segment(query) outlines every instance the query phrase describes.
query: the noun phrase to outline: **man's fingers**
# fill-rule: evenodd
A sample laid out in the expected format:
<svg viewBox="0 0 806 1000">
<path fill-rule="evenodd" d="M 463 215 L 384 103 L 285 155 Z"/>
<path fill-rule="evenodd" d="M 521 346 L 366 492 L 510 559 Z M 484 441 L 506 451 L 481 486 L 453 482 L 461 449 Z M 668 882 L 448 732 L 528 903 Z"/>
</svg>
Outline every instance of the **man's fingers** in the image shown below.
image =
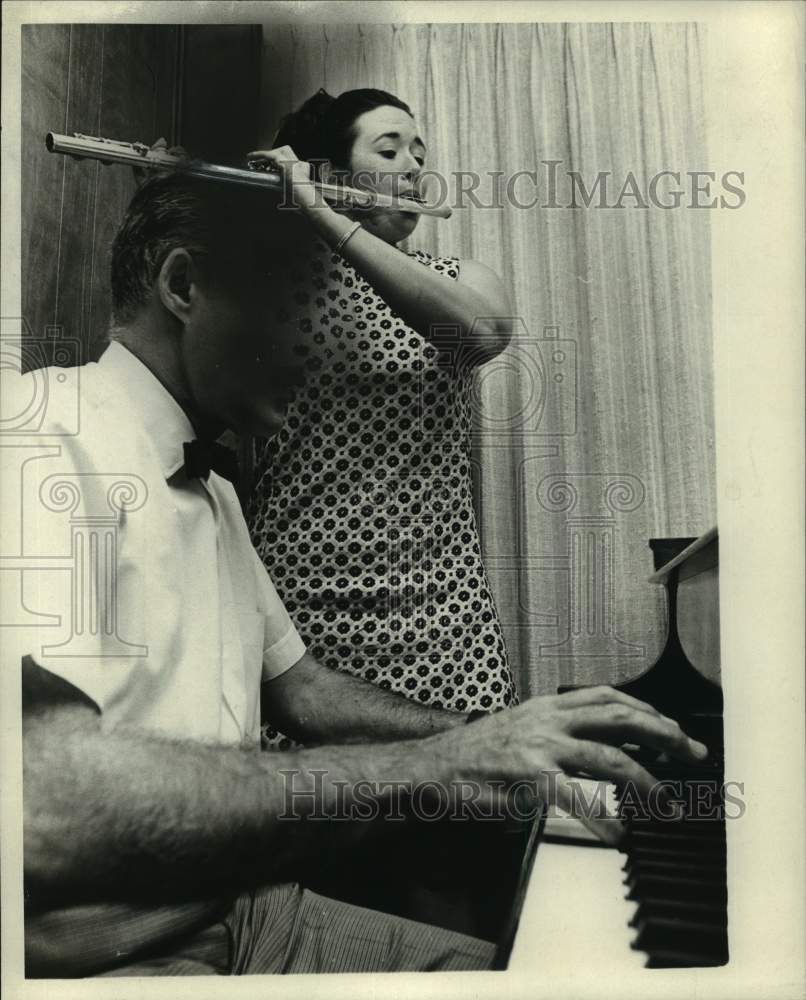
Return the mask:
<svg viewBox="0 0 806 1000">
<path fill-rule="evenodd" d="M 247 158 L 254 159 L 288 160 L 295 161 L 298 159 L 293 149 L 289 146 L 283 146 L 268 150 L 257 150 L 247 153 Z"/>
<path fill-rule="evenodd" d="M 569 728 L 571 735 L 592 739 L 597 739 L 613 745 L 632 743 L 653 748 L 685 760 L 701 762 L 708 757 L 708 748 L 703 744 L 687 736 L 677 723 L 662 716 L 655 717 L 619 703 L 601 707 L 585 707 L 575 710 Z"/>
<path fill-rule="evenodd" d="M 666 718 L 651 705 L 606 685 L 598 685 L 593 687 L 579 689 L 575 691 L 562 694 L 557 697 L 556 702 L 564 708 L 573 708 L 591 705 L 605 706 L 616 703 L 661 718 Z"/>
<path fill-rule="evenodd" d="M 300 159 L 290 146 L 275 146 L 274 149 L 253 149 L 251 153 L 245 154 L 248 156 L 280 156 L 285 160 L 296 160 Z"/>
<path fill-rule="evenodd" d="M 631 785 L 641 797 L 648 799 L 655 795 L 659 796 L 663 806 L 674 801 L 674 796 L 668 787 L 660 784 L 652 774 L 617 747 L 585 740 L 572 740 L 558 755 L 559 762 L 564 771 L 570 773 L 583 772 L 594 778 L 620 786 Z"/>
<path fill-rule="evenodd" d="M 592 794 L 587 796 L 576 794 L 572 789 L 578 789 L 580 784 L 577 779 L 571 780 L 565 775 L 561 774 L 556 776 L 555 786 L 555 806 L 569 818 L 569 824 L 575 820 L 581 823 L 599 839 L 610 846 L 618 846 L 624 837 L 625 827 L 622 821 L 615 815 L 608 815 L 602 807 L 601 799 Z M 559 832 L 563 829 L 561 820 L 557 827 Z M 604 788 L 596 789 L 599 794 L 604 794 Z M 587 783 L 586 787 L 590 790 L 591 783 Z"/>
</svg>

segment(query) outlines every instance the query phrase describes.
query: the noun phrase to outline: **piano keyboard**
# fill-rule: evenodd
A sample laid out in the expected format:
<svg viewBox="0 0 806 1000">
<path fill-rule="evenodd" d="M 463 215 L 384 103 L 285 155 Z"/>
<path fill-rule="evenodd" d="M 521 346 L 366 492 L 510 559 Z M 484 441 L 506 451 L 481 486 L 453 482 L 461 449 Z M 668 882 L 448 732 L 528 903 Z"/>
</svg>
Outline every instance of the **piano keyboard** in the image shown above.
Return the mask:
<svg viewBox="0 0 806 1000">
<path fill-rule="evenodd" d="M 542 841 L 538 848 L 515 939 L 507 968 L 519 972 L 532 972 L 549 982 L 562 982 L 583 956 L 587 968 L 601 970 L 602 976 L 643 969 L 647 957 L 632 949 L 633 931 L 629 925 L 637 909 L 635 902 L 625 899 L 622 885 L 624 856 L 617 850 L 590 844 L 565 844 Z"/>
<path fill-rule="evenodd" d="M 626 837 L 621 849 L 627 857 L 624 868 L 627 897 L 637 905 L 630 922 L 637 932 L 634 946 L 647 954 L 647 966 L 651 968 L 720 966 L 728 962 L 726 836 L 722 790 L 724 768 L 718 751 L 715 760 L 700 766 L 681 766 L 680 762 L 662 763 L 656 760 L 641 760 L 658 780 L 681 780 L 686 788 L 691 814 L 678 821 L 633 817 L 626 821 Z M 619 797 L 618 814 L 631 809 Z M 699 808 L 701 815 L 692 814 Z"/>
<path fill-rule="evenodd" d="M 634 935 L 630 927 L 638 905 L 626 898 L 622 883 L 624 856 L 619 850 L 606 846 L 578 820 L 555 810 L 545 819 L 507 968 L 523 971 L 529 969 L 546 976 L 567 974 L 569 963 L 583 954 L 589 967 L 616 972 L 643 969 L 647 957 L 631 948 Z M 608 815 L 615 818 L 618 811 L 618 797 L 614 786 L 608 785 L 605 790 L 605 807 Z M 593 796 L 598 783 L 578 777 L 577 782 L 587 796 Z"/>
<path fill-rule="evenodd" d="M 674 821 L 629 817 L 630 807 L 610 786 L 606 798 L 608 814 L 622 816 L 627 834 L 619 849 L 606 847 L 594 838 L 578 820 L 560 816 L 547 818 L 537 850 L 507 968 L 561 974 L 573 956 L 585 955 L 585 962 L 610 974 L 639 969 L 719 966 L 728 961 L 725 820 L 686 818 Z M 699 780 L 711 782 L 722 767 L 718 764 L 688 770 L 683 777 L 689 785 Z M 680 764 L 666 765 L 657 762 L 649 765 L 658 778 L 680 774 Z"/>
</svg>

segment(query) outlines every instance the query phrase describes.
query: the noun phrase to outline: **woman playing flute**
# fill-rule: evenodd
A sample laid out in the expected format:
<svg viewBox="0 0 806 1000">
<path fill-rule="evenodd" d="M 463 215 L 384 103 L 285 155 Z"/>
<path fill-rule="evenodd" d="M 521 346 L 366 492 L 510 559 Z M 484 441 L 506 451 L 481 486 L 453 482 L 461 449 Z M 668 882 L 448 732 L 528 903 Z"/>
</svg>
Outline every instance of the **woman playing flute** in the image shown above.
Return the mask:
<svg viewBox="0 0 806 1000">
<path fill-rule="evenodd" d="M 248 514 L 254 543 L 302 637 L 319 660 L 427 704 L 459 712 L 492 711 L 511 704 L 516 697 L 500 624 L 482 561 L 471 496 L 470 399 L 473 368 L 495 357 L 509 343 L 511 311 L 501 279 L 482 262 L 403 251 L 397 245 L 414 231 L 420 216 L 402 209 L 334 210 L 319 198 L 309 181 L 339 179 L 354 187 L 399 195 L 418 195 L 427 152 L 410 107 L 393 95 L 377 90 L 350 90 L 334 99 L 321 90 L 282 122 L 273 148 L 249 156 L 282 173 L 314 238 L 301 251 L 286 246 L 272 268 L 283 293 L 276 320 L 293 323 L 310 352 L 308 376 L 291 401 L 284 430 L 270 442 L 259 442 L 255 485 Z M 284 745 L 282 735 L 268 729 L 268 743 Z"/>
<path fill-rule="evenodd" d="M 283 175 L 297 208 L 271 218 L 282 242 L 267 269 L 277 293 L 276 323 L 290 324 L 306 359 L 307 377 L 290 400 L 283 430 L 269 442 L 258 442 L 255 483 L 248 512 L 252 540 L 303 640 L 319 661 L 429 705 L 458 712 L 493 711 L 517 701 L 501 627 L 482 560 L 471 492 L 471 391 L 474 368 L 502 352 L 511 336 L 509 301 L 499 276 L 480 262 L 404 251 L 397 245 L 414 231 L 420 216 L 402 209 L 334 210 L 313 190 L 310 179 L 397 195 L 418 194 L 427 152 L 410 107 L 393 95 L 377 90 L 351 90 L 334 99 L 322 90 L 284 120 L 271 150 L 249 154 Z M 483 937 L 498 933 L 495 905 L 511 875 L 512 838 L 502 838 L 497 824 L 457 825 L 445 822 L 407 831 L 341 866 L 346 882 L 329 868 L 319 874 L 320 891 Z M 284 747 L 291 742 L 269 724 L 263 728 L 266 745 Z M 396 738 L 394 717 L 378 738 Z"/>
</svg>

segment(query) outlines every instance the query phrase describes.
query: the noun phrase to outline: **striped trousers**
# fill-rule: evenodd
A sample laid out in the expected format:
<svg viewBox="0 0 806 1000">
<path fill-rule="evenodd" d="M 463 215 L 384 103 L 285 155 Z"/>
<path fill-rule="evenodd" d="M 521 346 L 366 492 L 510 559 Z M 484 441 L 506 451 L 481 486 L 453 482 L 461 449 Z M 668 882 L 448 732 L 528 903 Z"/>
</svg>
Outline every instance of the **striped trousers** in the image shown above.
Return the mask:
<svg viewBox="0 0 806 1000">
<path fill-rule="evenodd" d="M 330 899 L 291 883 L 267 887 L 242 894 L 222 918 L 188 934 L 172 934 L 173 909 L 134 912 L 119 908 L 119 920 L 111 919 L 110 908 L 102 906 L 63 911 L 27 928 L 27 976 L 51 978 L 68 975 L 134 976 L 229 975 L 364 972 L 484 970 L 491 967 L 495 949 L 491 942 Z M 52 951 L 46 964 L 35 962 L 39 944 L 53 948 L 55 933 L 69 943 L 69 955 L 82 957 L 83 968 L 71 964 L 66 970 Z M 133 955 L 132 941 L 148 942 L 141 957 Z M 176 910 L 176 921 L 187 921 L 188 913 Z M 155 941 L 171 941 L 162 948 Z"/>
</svg>

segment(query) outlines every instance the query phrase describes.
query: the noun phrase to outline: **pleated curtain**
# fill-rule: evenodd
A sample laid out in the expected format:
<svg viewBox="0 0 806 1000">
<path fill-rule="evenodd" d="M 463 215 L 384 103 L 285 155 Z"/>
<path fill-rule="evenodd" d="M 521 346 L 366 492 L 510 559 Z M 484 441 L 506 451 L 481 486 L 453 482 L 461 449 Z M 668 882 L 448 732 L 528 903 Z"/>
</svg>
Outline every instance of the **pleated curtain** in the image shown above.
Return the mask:
<svg viewBox="0 0 806 1000">
<path fill-rule="evenodd" d="M 690 208 L 690 193 L 669 210 L 647 202 L 649 182 L 662 171 L 678 172 L 686 189 L 686 171 L 708 170 L 701 67 L 702 26 L 693 23 L 547 24 L 265 24 L 260 130 L 263 142 L 271 142 L 281 115 L 324 86 L 332 95 L 361 86 L 391 91 L 411 105 L 429 149 L 428 167 L 449 177 L 449 198 L 474 172 L 480 176 L 475 208 L 468 196 L 449 221 L 423 219 L 408 244 L 436 254 L 481 260 L 503 276 L 518 326 L 510 349 L 475 374 L 473 445 L 477 511 L 484 556 L 521 695 L 549 693 L 562 683 L 620 682 L 638 674 L 659 655 L 666 629 L 663 591 L 646 580 L 653 569 L 649 538 L 695 536 L 716 523 L 708 210 Z M 657 200 L 673 205 L 674 179 L 667 176 L 656 187 Z M 591 199 L 587 208 L 578 186 L 574 209 L 570 173 L 576 171 Z M 599 175 L 606 175 L 605 206 L 621 198 L 621 207 L 600 207 Z"/>
</svg>

